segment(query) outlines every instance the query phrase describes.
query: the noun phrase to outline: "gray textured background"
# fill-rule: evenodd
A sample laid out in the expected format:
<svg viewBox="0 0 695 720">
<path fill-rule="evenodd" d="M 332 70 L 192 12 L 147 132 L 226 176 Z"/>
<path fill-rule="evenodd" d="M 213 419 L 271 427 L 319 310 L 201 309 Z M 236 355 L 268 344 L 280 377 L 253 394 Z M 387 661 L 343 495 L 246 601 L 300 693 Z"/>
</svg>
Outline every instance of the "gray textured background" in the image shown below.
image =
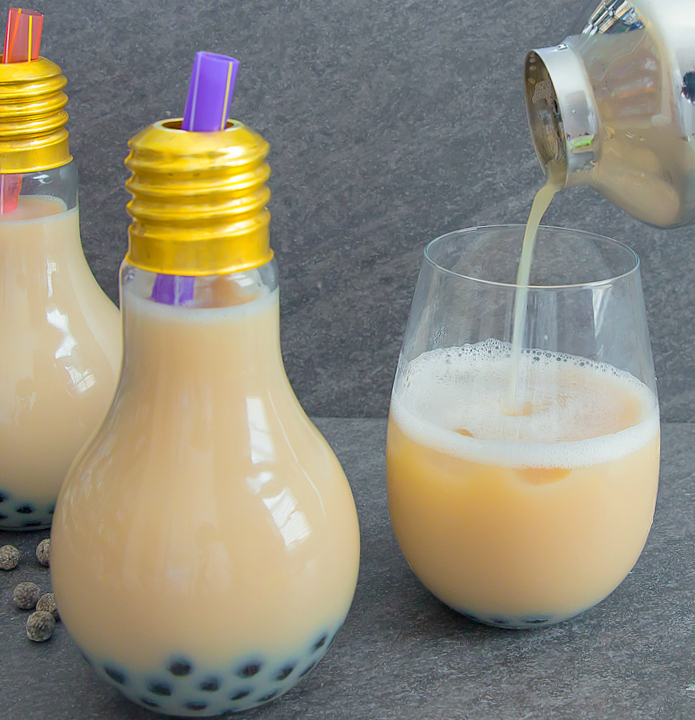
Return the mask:
<svg viewBox="0 0 695 720">
<path fill-rule="evenodd" d="M 145 125 L 166 116 L 181 116 L 194 52 L 200 49 L 230 54 L 242 60 L 231 115 L 260 132 L 271 143 L 272 239 L 281 271 L 284 350 L 287 370 L 298 396 L 310 415 L 385 417 L 390 388 L 424 244 L 441 233 L 476 224 L 525 221 L 533 195 L 542 180 L 526 126 L 520 73 L 527 48 L 559 43 L 584 3 L 580 0 L 322 0 L 196 0 L 188 3 L 171 0 L 35 0 L 30 6 L 45 13 L 42 53 L 59 63 L 67 76 L 72 150 L 80 168 L 82 233 L 87 256 L 98 280 L 112 298 L 117 298 L 117 270 L 126 248 L 125 192 L 127 140 Z M 588 189 L 575 189 L 556 201 L 545 222 L 600 232 L 628 242 L 642 258 L 643 277 L 664 420 L 692 422 L 695 417 L 695 343 L 690 328 L 694 313 L 695 229 L 661 232 L 639 224 Z"/>
</svg>

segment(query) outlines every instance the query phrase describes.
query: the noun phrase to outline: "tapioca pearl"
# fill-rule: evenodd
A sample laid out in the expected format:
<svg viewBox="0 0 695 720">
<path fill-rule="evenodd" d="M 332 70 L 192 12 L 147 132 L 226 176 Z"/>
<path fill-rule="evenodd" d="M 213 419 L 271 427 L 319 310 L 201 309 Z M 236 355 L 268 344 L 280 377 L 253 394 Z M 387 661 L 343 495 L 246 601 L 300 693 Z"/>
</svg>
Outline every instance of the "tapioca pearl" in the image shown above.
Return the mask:
<svg viewBox="0 0 695 720">
<path fill-rule="evenodd" d="M 32 514 L 35 510 L 33 506 L 29 504 L 23 504 L 15 508 L 15 512 L 25 515 L 28 514 Z"/>
<path fill-rule="evenodd" d="M 276 697 L 280 694 L 281 690 L 274 690 L 265 694 L 256 701 L 260 703 L 268 702 Z"/>
<path fill-rule="evenodd" d="M 171 696 L 173 691 L 172 686 L 168 682 L 157 680 L 153 680 L 155 681 L 151 681 L 147 684 L 147 688 L 152 694 L 160 696 Z"/>
<path fill-rule="evenodd" d="M 109 678 L 118 684 L 125 685 L 127 681 L 127 674 L 122 670 L 112 665 L 104 665 L 104 671 Z"/>
<path fill-rule="evenodd" d="M 5 520 L 9 517 L 6 514 L 0 513 L 0 522 L 1 520 Z"/>
<path fill-rule="evenodd" d="M 236 673 L 239 677 L 248 678 L 252 677 L 259 673 L 263 666 L 263 663 L 259 660 L 252 660 L 243 664 L 237 669 Z"/>
<path fill-rule="evenodd" d="M 2 491 L 0 491 L 0 503 L 7 502 L 10 498 L 10 494 L 6 492 Z"/>
<path fill-rule="evenodd" d="M 292 672 L 296 666 L 295 662 L 284 666 L 275 674 L 274 679 L 277 681 L 282 681 L 286 679 Z"/>
<path fill-rule="evenodd" d="M 325 633 L 319 637 L 313 645 L 311 651 L 316 652 L 322 648 L 326 645 L 328 639 L 328 635 L 329 634 Z"/>
<path fill-rule="evenodd" d="M 43 523 L 40 521 L 27 521 L 22 524 L 22 526 L 27 528 L 34 527 L 40 527 Z"/>
<path fill-rule="evenodd" d="M 220 690 L 221 682 L 219 678 L 212 676 L 205 678 L 201 680 L 198 686 L 200 690 L 208 692 L 214 692 Z"/>
<path fill-rule="evenodd" d="M 208 703 L 204 701 L 193 700 L 184 702 L 184 707 L 189 710 L 200 711 L 204 710 L 208 707 Z"/>
<path fill-rule="evenodd" d="M 317 663 L 316 664 L 316 661 L 311 663 L 300 673 L 299 677 L 303 677 L 307 675 L 308 673 L 312 671 Z"/>
<path fill-rule="evenodd" d="M 159 703 L 156 702 L 150 699 L 145 697 L 140 697 L 139 702 L 146 706 L 150 708 L 158 708 L 160 707 Z"/>
<path fill-rule="evenodd" d="M 172 675 L 179 677 L 183 677 L 192 674 L 194 667 L 192 661 L 184 656 L 175 656 L 170 658 L 167 664 L 167 668 Z"/>
<path fill-rule="evenodd" d="M 232 692 L 230 695 L 230 700 L 234 701 L 238 701 L 243 699 L 250 695 L 252 691 L 251 689 L 242 689 Z"/>
<path fill-rule="evenodd" d="M 535 625 L 548 623 L 551 619 L 548 617 L 531 617 L 529 618 L 523 618 L 522 621 L 523 623 L 531 625 Z"/>
<path fill-rule="evenodd" d="M 55 504 L 52 505 L 48 507 L 48 514 L 53 515 L 55 512 Z"/>
<path fill-rule="evenodd" d="M 14 589 L 12 597 L 14 604 L 19 608 L 25 610 L 33 610 L 42 594 L 39 586 L 32 582 L 24 582 L 18 584 Z"/>
<path fill-rule="evenodd" d="M 510 620 L 503 618 L 492 618 L 491 617 L 490 622 L 499 625 L 506 625 L 510 623 Z"/>
</svg>

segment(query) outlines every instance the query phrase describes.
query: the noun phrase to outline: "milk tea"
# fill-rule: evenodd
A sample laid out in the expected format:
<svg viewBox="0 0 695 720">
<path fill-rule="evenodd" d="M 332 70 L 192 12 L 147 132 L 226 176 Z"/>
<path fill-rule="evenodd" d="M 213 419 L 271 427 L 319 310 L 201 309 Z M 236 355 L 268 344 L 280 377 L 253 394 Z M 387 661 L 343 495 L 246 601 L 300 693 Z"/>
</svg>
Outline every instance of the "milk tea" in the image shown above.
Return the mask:
<svg viewBox="0 0 695 720">
<path fill-rule="evenodd" d="M 610 366 L 577 357 L 537 351 L 522 351 L 518 360 L 526 388 L 526 403 L 515 416 L 507 408 L 511 346 L 492 340 L 475 345 L 428 351 L 411 362 L 394 392 L 389 420 L 387 470 L 389 508 L 394 531 L 408 563 L 426 586 L 450 607 L 486 623 L 505 627 L 527 627 L 555 622 L 572 616 L 598 603 L 626 577 L 643 549 L 651 524 L 656 500 L 659 456 L 659 422 L 655 396 L 635 378 Z"/>
<path fill-rule="evenodd" d="M 50 197 L 20 196 L 17 209 L 0 216 L 0 271 L 2 279 L 0 298 L 0 529 L 30 529 L 50 525 L 59 489 L 73 458 L 104 418 L 115 389 L 120 363 L 120 312 L 104 294 L 89 270 L 81 247 L 77 207 L 66 211 L 64 202 Z"/>
<path fill-rule="evenodd" d="M 124 289 L 125 350 L 124 371 L 113 406 L 90 448 L 74 465 L 62 491 L 52 531 L 52 570 L 57 601 L 69 632 L 99 673 L 136 703 L 174 715 L 206 715 L 248 708 L 270 700 L 291 688 L 323 655 L 348 612 L 355 586 L 359 559 L 358 525 L 349 485 L 335 456 L 301 409 L 285 375 L 280 355 L 278 292 L 254 288 L 253 273 L 210 279 L 205 307 L 186 308 L 162 304 Z"/>
</svg>

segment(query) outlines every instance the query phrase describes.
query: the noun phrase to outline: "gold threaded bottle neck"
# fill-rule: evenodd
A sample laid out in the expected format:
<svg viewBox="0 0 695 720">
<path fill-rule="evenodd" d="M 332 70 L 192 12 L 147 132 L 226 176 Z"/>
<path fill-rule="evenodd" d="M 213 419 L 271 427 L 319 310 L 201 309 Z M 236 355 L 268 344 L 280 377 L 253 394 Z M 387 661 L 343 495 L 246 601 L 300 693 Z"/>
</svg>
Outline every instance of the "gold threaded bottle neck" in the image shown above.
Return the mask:
<svg viewBox="0 0 695 720">
<path fill-rule="evenodd" d="M 269 213 L 266 207 L 271 193 L 265 184 L 271 172 L 265 160 L 270 147 L 262 137 L 237 121 L 229 121 L 225 130 L 217 132 L 190 132 L 182 130 L 179 119 L 157 122 L 142 131 L 129 141 L 130 151 L 125 163 L 133 175 L 125 184 L 132 197 L 126 208 L 133 220 L 129 229 L 129 248 L 125 260 L 134 267 L 156 273 L 194 276 L 229 273 L 259 267 L 273 258 L 269 244 Z"/>
<path fill-rule="evenodd" d="M 64 109 L 68 99 L 63 91 L 67 82 L 59 66 L 43 57 L 29 62 L 0 64 L 0 173 L 25 173 L 51 169 L 67 164 L 72 160 L 69 150 L 68 133 L 65 126 L 69 117 Z"/>
</svg>

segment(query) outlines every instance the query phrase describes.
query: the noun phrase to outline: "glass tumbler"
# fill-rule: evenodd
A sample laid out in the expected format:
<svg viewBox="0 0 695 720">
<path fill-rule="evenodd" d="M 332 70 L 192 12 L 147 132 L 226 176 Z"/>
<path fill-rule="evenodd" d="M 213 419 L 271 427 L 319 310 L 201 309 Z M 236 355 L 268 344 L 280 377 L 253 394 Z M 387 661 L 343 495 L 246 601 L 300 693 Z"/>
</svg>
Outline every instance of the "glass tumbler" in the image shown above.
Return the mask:
<svg viewBox="0 0 695 720">
<path fill-rule="evenodd" d="M 657 394 L 637 255 L 624 244 L 594 234 L 542 226 L 538 233 L 520 348 L 512 350 L 515 279 L 525 226 L 476 227 L 444 235 L 426 246 L 393 388 L 387 440 L 387 488 L 391 521 L 404 557 L 423 584 L 448 606 L 480 622 L 507 628 L 538 627 L 567 619 L 597 604 L 619 585 L 637 561 L 650 530 L 657 494 L 659 459 L 659 420 Z"/>
</svg>

